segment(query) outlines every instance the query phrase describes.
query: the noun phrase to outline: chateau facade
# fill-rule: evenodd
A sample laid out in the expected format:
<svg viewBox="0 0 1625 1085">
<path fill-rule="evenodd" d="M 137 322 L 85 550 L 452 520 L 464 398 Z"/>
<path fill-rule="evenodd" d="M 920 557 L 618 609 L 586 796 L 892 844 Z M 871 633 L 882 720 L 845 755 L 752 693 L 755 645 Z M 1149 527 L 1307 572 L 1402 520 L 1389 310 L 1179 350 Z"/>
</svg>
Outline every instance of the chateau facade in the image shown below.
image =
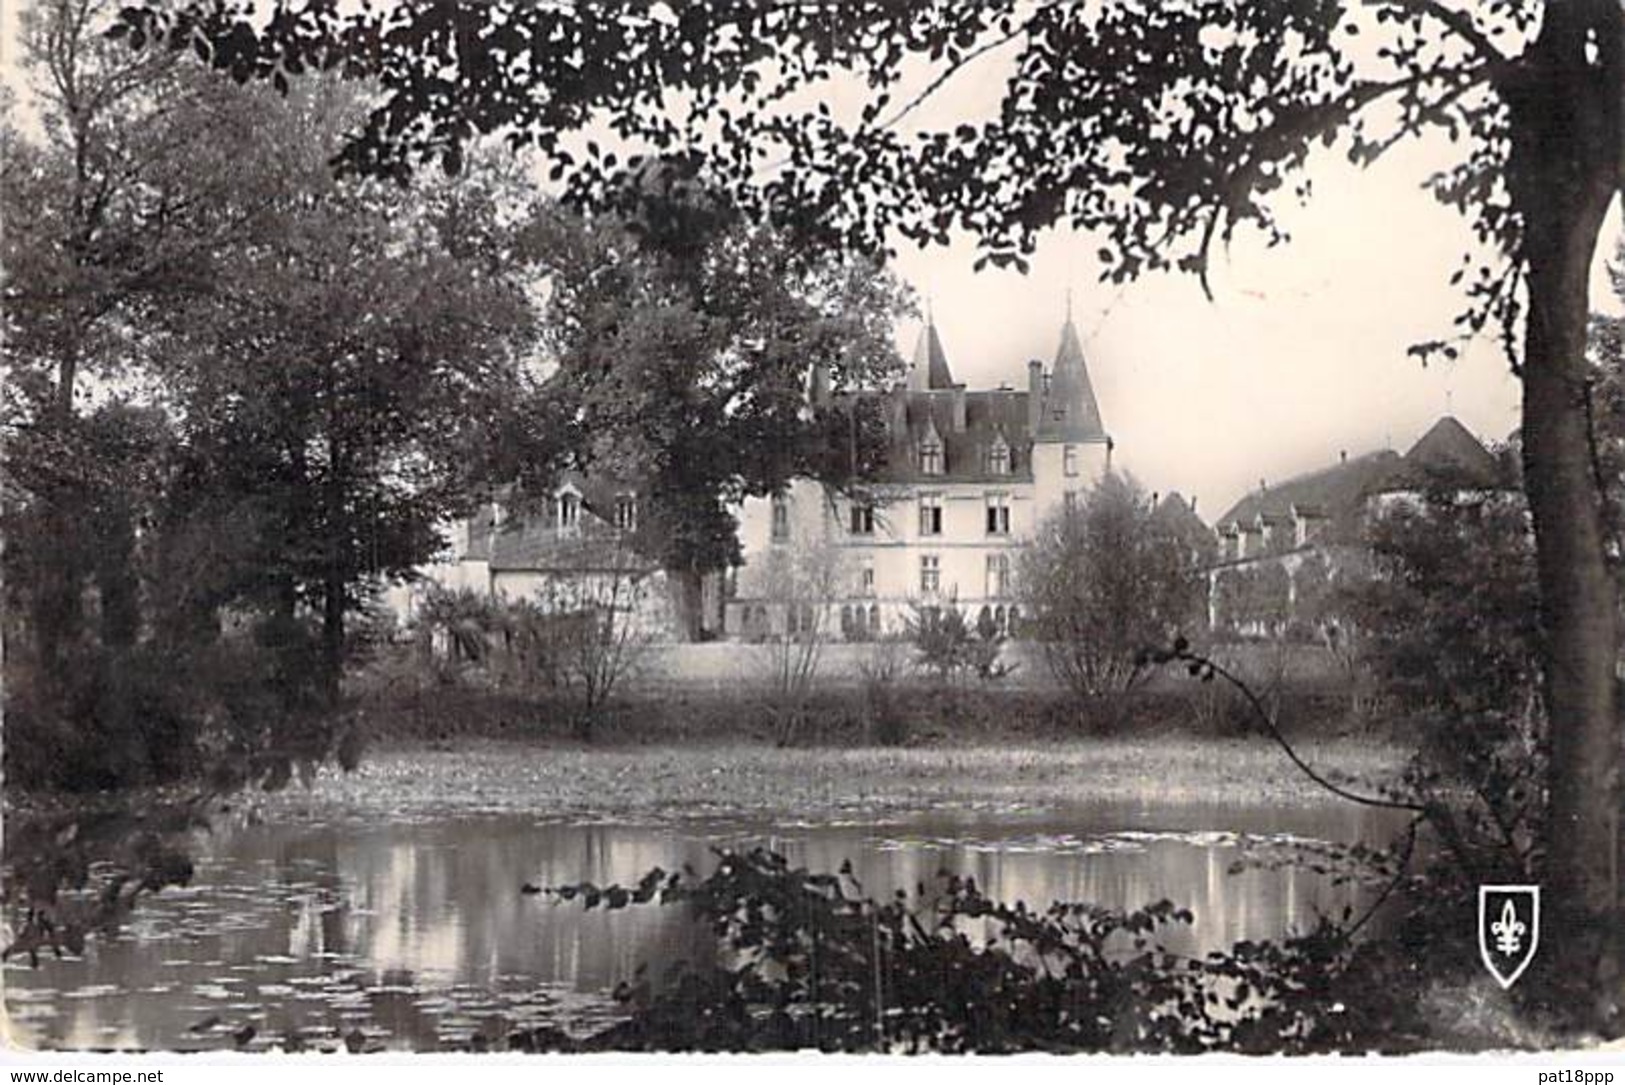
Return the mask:
<svg viewBox="0 0 1625 1085">
<path fill-rule="evenodd" d="M 744 564 L 733 574 L 724 611 L 724 635 L 747 640 L 818 626 L 853 640 L 898 632 L 918 607 L 956 605 L 973 620 L 1009 628 L 1020 615 L 1012 581 L 1018 549 L 1046 516 L 1093 487 L 1112 465 L 1113 444 L 1103 423 L 1077 332 L 1069 314 L 1050 370 L 1036 359 L 1028 363 L 1024 390 L 1008 386 L 974 391 L 955 381 L 934 323 L 922 329 L 906 378 L 893 390 L 830 395 L 821 374 L 813 374 L 811 397 L 816 408 L 840 410 L 869 399 L 885 422 L 886 461 L 866 499 L 837 496 L 815 481 L 800 480 L 777 498 L 746 500 L 738 513 Z"/>
</svg>

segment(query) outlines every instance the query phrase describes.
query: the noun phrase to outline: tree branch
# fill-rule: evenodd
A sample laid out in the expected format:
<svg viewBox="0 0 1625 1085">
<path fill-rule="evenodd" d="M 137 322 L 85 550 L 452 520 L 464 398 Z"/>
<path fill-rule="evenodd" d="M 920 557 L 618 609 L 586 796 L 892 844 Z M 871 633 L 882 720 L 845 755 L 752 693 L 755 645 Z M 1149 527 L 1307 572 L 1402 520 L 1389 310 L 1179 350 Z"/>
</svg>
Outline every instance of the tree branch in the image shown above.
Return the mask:
<svg viewBox="0 0 1625 1085">
<path fill-rule="evenodd" d="M 967 53 L 958 60 L 944 69 L 935 79 L 895 112 L 891 117 L 879 124 L 879 129 L 891 129 L 928 99 L 950 79 L 969 64 L 983 55 L 1008 43 L 1028 32 L 1028 26 L 1024 24 L 1015 29 Z"/>
<path fill-rule="evenodd" d="M 1467 11 L 1449 8 L 1437 0 L 1365 0 L 1366 6 L 1393 9 L 1429 16 L 1441 23 L 1469 45 L 1486 61 L 1503 62 L 1508 59 L 1478 26 Z"/>
</svg>

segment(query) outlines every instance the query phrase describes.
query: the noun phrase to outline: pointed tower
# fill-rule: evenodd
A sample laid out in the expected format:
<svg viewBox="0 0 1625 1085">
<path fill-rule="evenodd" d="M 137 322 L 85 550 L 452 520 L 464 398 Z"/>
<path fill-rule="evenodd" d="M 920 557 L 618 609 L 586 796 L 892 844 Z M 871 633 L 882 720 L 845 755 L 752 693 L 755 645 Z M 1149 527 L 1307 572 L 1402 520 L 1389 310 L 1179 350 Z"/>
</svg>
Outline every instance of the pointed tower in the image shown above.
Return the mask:
<svg viewBox="0 0 1625 1085">
<path fill-rule="evenodd" d="M 954 385 L 943 348 L 933 321 L 929 318 L 917 341 L 907 379 L 907 386 L 911 391 L 950 390 Z"/>
<path fill-rule="evenodd" d="M 1068 494 L 1077 495 L 1090 490 L 1111 467 L 1112 440 L 1106 432 L 1087 368 L 1079 335 L 1072 320 L 1070 300 L 1050 378 L 1033 392 L 1042 396 L 1034 431 L 1032 457 L 1036 511 L 1041 518 L 1066 502 Z"/>
<path fill-rule="evenodd" d="M 1035 440 L 1073 443 L 1106 442 L 1107 436 L 1089 376 L 1079 336 L 1069 313 L 1063 328 Z"/>
</svg>

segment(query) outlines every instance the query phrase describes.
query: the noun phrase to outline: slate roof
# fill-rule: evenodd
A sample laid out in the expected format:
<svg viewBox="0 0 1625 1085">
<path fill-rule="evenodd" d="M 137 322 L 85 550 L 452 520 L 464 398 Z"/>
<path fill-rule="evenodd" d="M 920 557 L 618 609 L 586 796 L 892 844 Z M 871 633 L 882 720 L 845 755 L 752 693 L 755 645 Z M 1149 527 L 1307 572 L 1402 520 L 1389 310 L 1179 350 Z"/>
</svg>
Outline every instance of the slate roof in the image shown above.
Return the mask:
<svg viewBox="0 0 1625 1085">
<path fill-rule="evenodd" d="M 576 529 L 562 532 L 557 523 L 557 503 L 551 495 L 531 510 L 512 515 L 500 525 L 495 525 L 489 505 L 469 523 L 469 558 L 489 561 L 491 571 L 527 571 L 583 573 L 628 569 L 628 565 L 653 570 L 653 563 L 633 555 L 629 536 L 613 524 L 615 500 L 626 493 L 643 500 L 633 485 L 605 476 L 587 477 L 571 471 L 558 478 L 555 494 L 569 485 L 581 495 L 582 504 Z"/>
<path fill-rule="evenodd" d="M 1345 532 L 1363 512 L 1365 499 L 1379 494 L 1416 490 L 1441 483 L 1459 488 L 1502 489 L 1510 484 L 1500 462 L 1456 419 L 1447 415 L 1434 424 L 1403 456 L 1391 450 L 1369 453 L 1256 490 L 1241 498 L 1215 522 L 1219 530 L 1253 525 L 1260 517 L 1270 523 L 1290 523 L 1296 513 L 1330 520 L 1333 532 Z"/>
<path fill-rule="evenodd" d="M 1463 488 L 1500 488 L 1509 482 L 1500 462 L 1455 417 L 1445 416 L 1432 426 L 1405 455 L 1406 467 L 1402 481 L 1420 486 L 1433 482 L 1451 483 Z"/>
<path fill-rule="evenodd" d="M 954 388 L 954 383 L 941 342 L 933 322 L 928 321 L 918 338 L 907 378 L 907 387 L 914 391 L 943 390 Z"/>
<path fill-rule="evenodd" d="M 1153 519 L 1160 524 L 1166 526 L 1175 536 L 1206 557 L 1211 557 L 1212 552 L 1216 550 L 1216 541 L 1212 530 L 1180 493 L 1173 491 L 1160 499 L 1152 513 Z"/>
<path fill-rule="evenodd" d="M 1177 491 L 1171 491 L 1159 500 L 1153 513 L 1154 517 L 1160 521 L 1178 529 L 1182 532 L 1191 531 L 1210 532 L 1208 525 L 1195 511 L 1187 500 Z"/>
<path fill-rule="evenodd" d="M 1077 331 L 1069 315 L 1063 327 L 1049 388 L 1041 413 L 1036 440 L 1077 443 L 1104 442 L 1107 438 Z"/>
<path fill-rule="evenodd" d="M 1027 423 L 1028 393 L 1008 390 L 923 392 L 898 390 L 887 393 L 867 393 L 881 396 L 891 444 L 886 467 L 882 474 L 883 481 L 928 483 L 982 481 L 996 483 L 1031 482 L 1032 476 Z M 943 474 L 923 475 L 918 449 L 928 434 L 934 432 L 943 445 Z M 1001 438 L 1010 451 L 1008 474 L 991 474 L 989 452 Z M 964 429 L 956 429 L 954 421 L 955 396 L 964 398 Z"/>
<path fill-rule="evenodd" d="M 1233 525 L 1252 526 L 1261 516 L 1268 522 L 1291 522 L 1294 505 L 1323 511 L 1326 516 L 1334 518 L 1361 508 L 1366 497 L 1383 490 L 1402 464 L 1402 458 L 1390 449 L 1350 458 L 1336 465 L 1312 471 L 1249 493 L 1238 501 L 1217 520 L 1216 525 L 1222 530 Z"/>
<path fill-rule="evenodd" d="M 932 322 L 922 329 L 906 382 L 890 391 L 847 393 L 834 397 L 839 400 L 854 395 L 880 404 L 891 444 L 883 480 L 902 483 L 1019 483 L 1032 481 L 1031 448 L 1035 440 L 1077 443 L 1108 442 L 1076 328 L 1069 317 L 1064 326 L 1035 434 L 1031 423 L 1030 390 L 998 389 L 971 391 L 954 382 L 940 338 Z M 920 444 L 932 431 L 944 446 L 944 470 L 939 476 L 921 473 Z M 1000 439 L 1010 448 L 1009 471 L 1005 475 L 990 472 L 990 452 Z M 955 425 L 956 402 L 963 402 L 963 426 Z"/>
</svg>

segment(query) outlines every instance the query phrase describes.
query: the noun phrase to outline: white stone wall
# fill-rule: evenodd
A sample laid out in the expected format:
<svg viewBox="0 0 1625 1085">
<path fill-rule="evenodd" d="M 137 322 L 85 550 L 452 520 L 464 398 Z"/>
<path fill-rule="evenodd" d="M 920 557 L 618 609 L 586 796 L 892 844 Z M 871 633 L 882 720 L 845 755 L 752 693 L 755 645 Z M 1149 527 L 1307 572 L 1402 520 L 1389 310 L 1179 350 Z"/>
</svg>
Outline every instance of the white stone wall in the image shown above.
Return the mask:
<svg viewBox="0 0 1625 1085">
<path fill-rule="evenodd" d="M 1103 442 L 1067 444 L 1045 442 L 1033 445 L 1033 464 L 1035 512 L 1039 520 L 1061 509 L 1067 493 L 1077 494 L 1079 500 L 1103 478 L 1110 465 L 1109 446 Z M 1072 450 L 1073 473 L 1067 473 L 1068 449 Z"/>
</svg>

